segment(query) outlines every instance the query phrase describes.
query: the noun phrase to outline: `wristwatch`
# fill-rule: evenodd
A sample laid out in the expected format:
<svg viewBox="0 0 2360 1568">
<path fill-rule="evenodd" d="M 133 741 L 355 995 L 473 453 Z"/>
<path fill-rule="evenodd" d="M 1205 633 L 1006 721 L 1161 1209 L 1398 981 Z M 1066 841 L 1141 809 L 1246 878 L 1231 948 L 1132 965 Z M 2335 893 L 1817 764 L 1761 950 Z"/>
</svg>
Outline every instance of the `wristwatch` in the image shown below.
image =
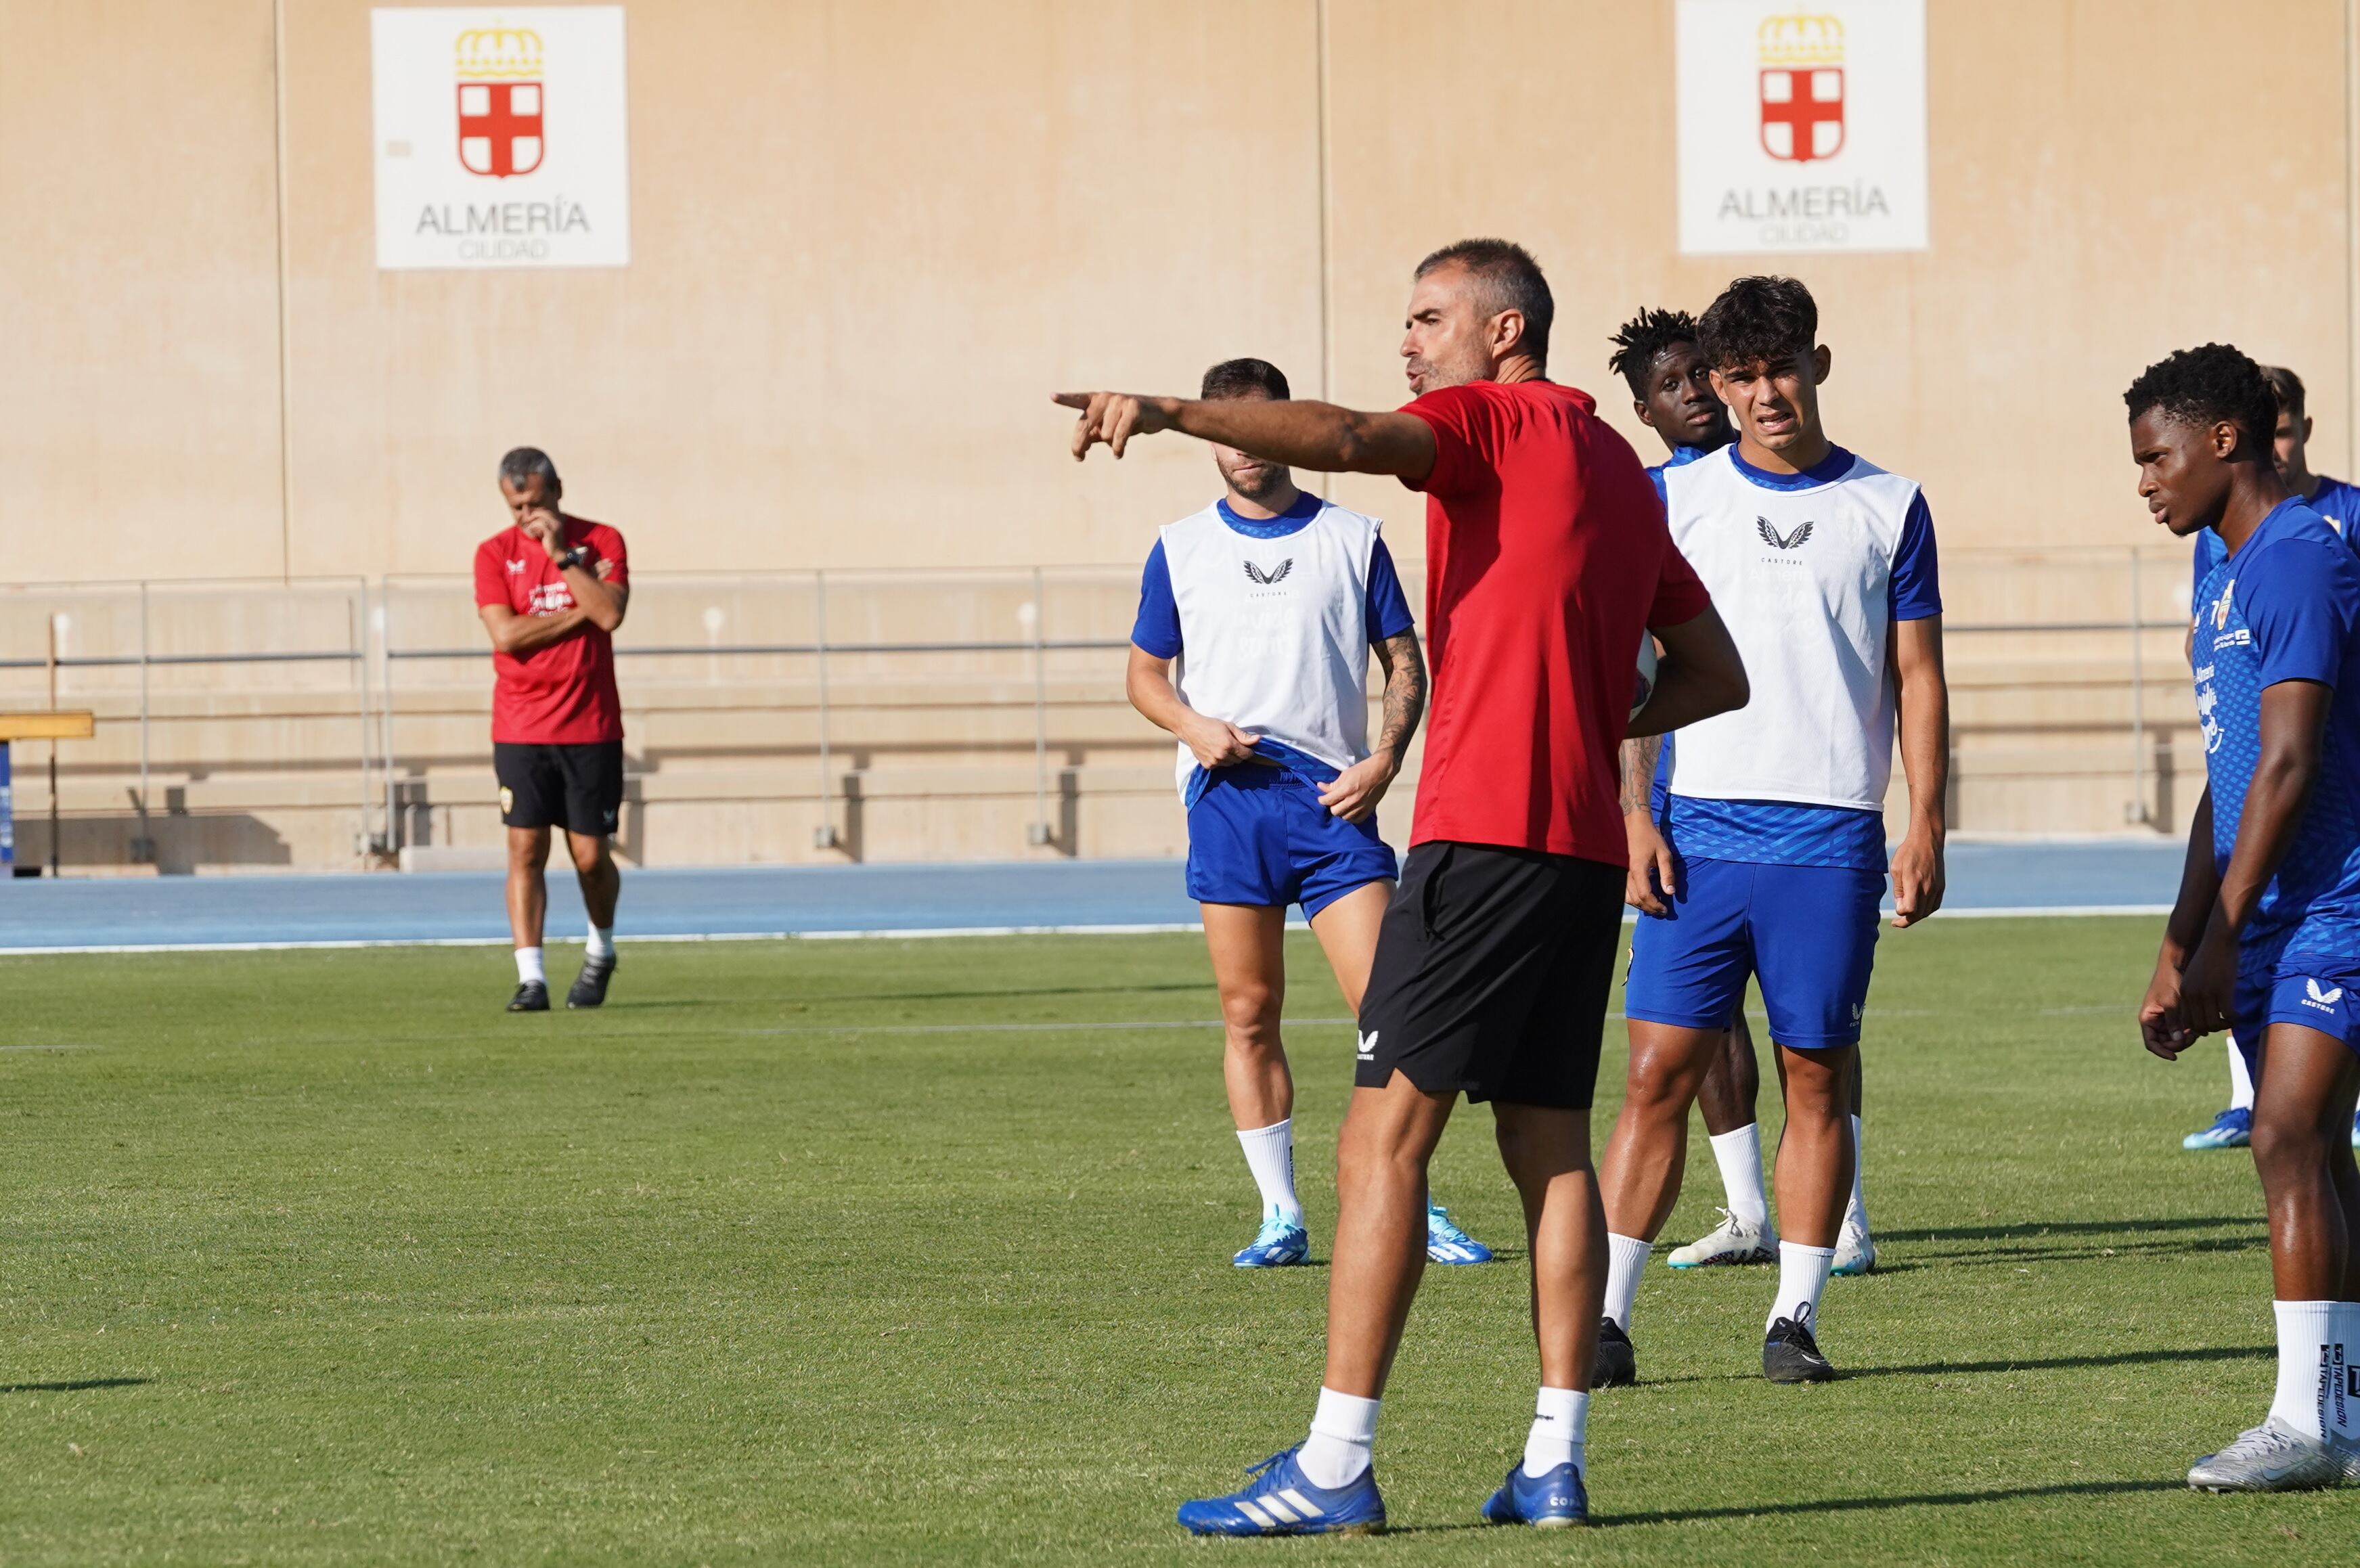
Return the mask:
<svg viewBox="0 0 2360 1568">
<path fill-rule="evenodd" d="M 560 556 L 555 563 L 561 572 L 577 567 L 585 566 L 590 559 L 591 552 L 585 545 L 575 545 Z"/>
</svg>

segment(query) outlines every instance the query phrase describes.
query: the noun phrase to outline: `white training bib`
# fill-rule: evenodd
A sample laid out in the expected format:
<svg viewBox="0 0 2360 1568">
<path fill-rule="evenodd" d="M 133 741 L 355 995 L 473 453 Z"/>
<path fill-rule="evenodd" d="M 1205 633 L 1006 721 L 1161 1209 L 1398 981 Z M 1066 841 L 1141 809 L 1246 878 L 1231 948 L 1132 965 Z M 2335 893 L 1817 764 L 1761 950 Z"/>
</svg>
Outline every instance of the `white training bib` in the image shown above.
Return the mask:
<svg viewBox="0 0 2360 1568">
<path fill-rule="evenodd" d="M 1228 526 L 1216 505 L 1160 530 L 1181 629 L 1182 650 L 1175 664 L 1175 688 L 1191 709 L 1295 748 L 1341 771 L 1368 757 L 1366 679 L 1370 652 L 1367 599 L 1370 565 L 1382 525 L 1375 519 L 1325 503 L 1303 528 L 1278 539 L 1254 539 Z M 1184 796 L 1196 762 L 1184 743 L 1178 748 L 1176 777 Z"/>
</svg>

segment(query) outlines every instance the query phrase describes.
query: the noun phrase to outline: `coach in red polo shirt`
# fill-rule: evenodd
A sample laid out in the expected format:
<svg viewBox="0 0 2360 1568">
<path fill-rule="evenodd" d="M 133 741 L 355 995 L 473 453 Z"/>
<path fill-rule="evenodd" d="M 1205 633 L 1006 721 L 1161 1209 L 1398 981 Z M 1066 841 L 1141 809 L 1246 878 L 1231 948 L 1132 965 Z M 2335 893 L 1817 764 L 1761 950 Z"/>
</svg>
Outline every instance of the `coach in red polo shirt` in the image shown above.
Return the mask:
<svg viewBox="0 0 2360 1568">
<path fill-rule="evenodd" d="M 1495 1523 L 1563 1524 L 1587 1518 L 1584 1449 L 1589 1375 L 1606 1271 L 1605 1227 L 1590 1157 L 1589 1114 L 1615 957 L 1628 854 L 1619 801 L 1618 747 L 1627 734 L 1657 734 L 1743 703 L 1747 683 L 1734 648 L 1695 574 L 1673 548 L 1652 484 L 1629 444 L 1596 417 L 1590 397 L 1544 379 L 1553 299 L 1538 267 L 1519 245 L 1472 239 L 1434 253 L 1417 268 L 1402 349 L 1415 401 L 1397 413 L 1365 413 L 1314 402 L 1203 402 L 1100 393 L 1060 397 L 1083 413 L 1072 441 L 1076 458 L 1101 441 L 1119 457 L 1131 436 L 1170 429 L 1311 471 L 1386 473 L 1427 494 L 1427 626 L 1434 669 L 1431 715 L 1407 866 L 1383 923 L 1360 1022 L 1357 1086 L 1338 1142 L 1338 1215 L 1330 1279 L 1327 1371 L 1309 1437 L 1238 1493 L 1184 1505 L 1180 1522 L 1199 1533 L 1261 1534 L 1362 1529 L 1384 1520 L 1370 1460 L 1380 1398 L 1423 1269 L 1426 1165 L 1459 1095 L 1493 1102 L 1498 1143 L 1528 1218 L 1542 1389 L 1522 1457 L 1481 1511 Z M 1665 650 L 1652 700 L 1632 718 L 1636 652 L 1649 629 Z"/>
<path fill-rule="evenodd" d="M 519 982 L 508 1010 L 541 1012 L 550 1007 L 541 942 L 547 899 L 544 874 L 553 825 L 563 827 L 589 917 L 585 964 L 566 996 L 569 1008 L 600 1006 L 617 964 L 612 933 L 620 877 L 609 848 L 623 795 L 622 724 L 611 637 L 624 618 L 628 598 L 627 554 L 618 530 L 561 511 L 562 483 L 548 454 L 529 446 L 509 451 L 500 462 L 499 485 L 515 524 L 478 546 L 475 565 L 476 603 L 494 650 L 493 743 L 508 853 L 507 896 Z"/>
</svg>

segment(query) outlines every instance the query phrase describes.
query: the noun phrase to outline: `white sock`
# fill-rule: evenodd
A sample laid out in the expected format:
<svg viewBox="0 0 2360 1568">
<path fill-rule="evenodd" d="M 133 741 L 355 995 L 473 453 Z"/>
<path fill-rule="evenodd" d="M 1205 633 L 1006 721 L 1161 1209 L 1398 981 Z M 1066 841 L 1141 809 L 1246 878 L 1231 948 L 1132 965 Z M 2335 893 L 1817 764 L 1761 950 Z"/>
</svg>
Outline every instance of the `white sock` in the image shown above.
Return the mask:
<svg viewBox="0 0 2360 1568">
<path fill-rule="evenodd" d="M 542 948 L 539 946 L 515 948 L 514 953 L 519 984 L 537 983 L 546 984 Z"/>
<path fill-rule="evenodd" d="M 2322 1427 L 2327 1436 L 2346 1445 L 2360 1445 L 2360 1301 L 2337 1301 L 2330 1304 L 2326 1345 L 2321 1371 L 2323 1388 Z"/>
<path fill-rule="evenodd" d="M 1640 1279 L 1650 1252 L 1650 1242 L 1608 1232 L 1610 1267 L 1603 1314 L 1628 1333 Z"/>
<path fill-rule="evenodd" d="M 1524 1475 L 1536 1478 L 1563 1465 L 1572 1464 L 1579 1473 L 1585 1469 L 1586 1419 L 1590 1394 L 1543 1386 L 1538 1392 L 1535 1417 L 1527 1438 L 1523 1465 Z"/>
<path fill-rule="evenodd" d="M 1381 1401 L 1340 1393 L 1322 1387 L 1309 1433 L 1296 1458 L 1306 1476 L 1315 1485 L 1328 1490 L 1348 1485 L 1369 1468 L 1372 1461 L 1372 1443 Z"/>
<path fill-rule="evenodd" d="M 1238 1130 L 1237 1135 L 1251 1171 L 1260 1190 L 1265 1219 L 1282 1215 L 1299 1226 L 1304 1223 L 1304 1212 L 1295 1192 L 1289 1117 L 1263 1128 Z"/>
<path fill-rule="evenodd" d="M 1858 1115 L 1850 1117 L 1853 1144 L 1854 1170 L 1845 1220 L 1865 1236 L 1870 1228 L 1864 1208 L 1863 1162 L 1862 1119 Z"/>
<path fill-rule="evenodd" d="M 2322 1353 L 2328 1341 L 2332 1309 L 2337 1304 L 2327 1301 L 2273 1301 L 2278 1334 L 2278 1382 L 2268 1415 L 2315 1441 L 2322 1438 Z"/>
<path fill-rule="evenodd" d="M 1817 1334 L 1819 1304 L 1830 1275 L 1835 1249 L 1782 1241 L 1779 1245 L 1780 1279 L 1777 1291 L 1765 1330 L 1780 1318 L 1792 1319 Z"/>
<path fill-rule="evenodd" d="M 2232 1040 L 2227 1049 L 2231 1086 L 2230 1108 L 2251 1110 L 2255 1104 L 2255 1085 L 2245 1052 Z"/>
<path fill-rule="evenodd" d="M 1758 1123 L 1750 1123 L 1731 1132 L 1711 1136 L 1709 1140 L 1721 1174 L 1729 1212 L 1737 1218 L 1766 1231 L 1768 1213 Z"/>
<path fill-rule="evenodd" d="M 612 926 L 601 927 L 592 923 L 588 928 L 585 957 L 594 959 L 611 958 L 615 953 Z"/>
</svg>

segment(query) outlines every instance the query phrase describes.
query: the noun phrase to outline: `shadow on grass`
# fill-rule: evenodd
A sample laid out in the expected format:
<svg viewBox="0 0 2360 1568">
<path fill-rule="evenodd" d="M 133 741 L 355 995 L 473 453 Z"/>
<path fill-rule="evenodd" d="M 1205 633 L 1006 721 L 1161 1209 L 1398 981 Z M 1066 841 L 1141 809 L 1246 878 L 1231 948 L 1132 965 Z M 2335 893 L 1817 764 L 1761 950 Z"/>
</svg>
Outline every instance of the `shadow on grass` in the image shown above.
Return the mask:
<svg viewBox="0 0 2360 1568">
<path fill-rule="evenodd" d="M 2240 1361 L 2274 1358 L 2277 1353 L 2271 1346 L 2218 1346 L 2136 1351 L 2108 1355 L 1951 1362 L 1885 1367 L 1846 1367 L 1840 1371 L 1836 1382 L 1876 1377 L 2013 1373 L 2176 1363 Z M 1758 1380 L 1756 1374 L 1749 1373 L 1642 1377 L 1639 1389 L 1710 1383 L 1750 1383 Z"/>
<path fill-rule="evenodd" d="M 2186 1489 L 2184 1481 L 2142 1480 L 2138 1481 L 2098 1481 L 1966 1492 L 1823 1499 L 1735 1507 L 1672 1510 L 1604 1517 L 1592 1521 L 1595 1526 L 1607 1527 L 1691 1522 L 1755 1517 L 1883 1510 L 1920 1507 L 1966 1506 L 2053 1497 L 2101 1496 L 2179 1491 Z"/>
<path fill-rule="evenodd" d="M 63 1392 L 82 1391 L 146 1385 L 153 1380 L 147 1377 L 132 1377 L 85 1379 L 66 1381 L 23 1383 L 0 1385 L 0 1395 L 39 1392 Z"/>
<path fill-rule="evenodd" d="M 2233 1216 L 2186 1217 L 2167 1219 L 2137 1218 L 2074 1222 L 2026 1221 L 1988 1225 L 1878 1230 L 1878 1241 L 1927 1242 L 1984 1240 L 2035 1240 L 2052 1236 L 2097 1235 L 2240 1227 L 2262 1228 L 2266 1221 L 2259 1214 Z"/>
<path fill-rule="evenodd" d="M 1214 985 L 1207 979 L 1178 983 L 1072 985 L 1023 988 L 912 991 L 875 994 L 813 994 L 806 999 L 812 1007 L 853 1002 L 898 1002 L 933 1000 L 983 1000 L 1021 997 L 1152 993 L 1196 993 L 1209 996 L 1215 994 Z"/>
</svg>

